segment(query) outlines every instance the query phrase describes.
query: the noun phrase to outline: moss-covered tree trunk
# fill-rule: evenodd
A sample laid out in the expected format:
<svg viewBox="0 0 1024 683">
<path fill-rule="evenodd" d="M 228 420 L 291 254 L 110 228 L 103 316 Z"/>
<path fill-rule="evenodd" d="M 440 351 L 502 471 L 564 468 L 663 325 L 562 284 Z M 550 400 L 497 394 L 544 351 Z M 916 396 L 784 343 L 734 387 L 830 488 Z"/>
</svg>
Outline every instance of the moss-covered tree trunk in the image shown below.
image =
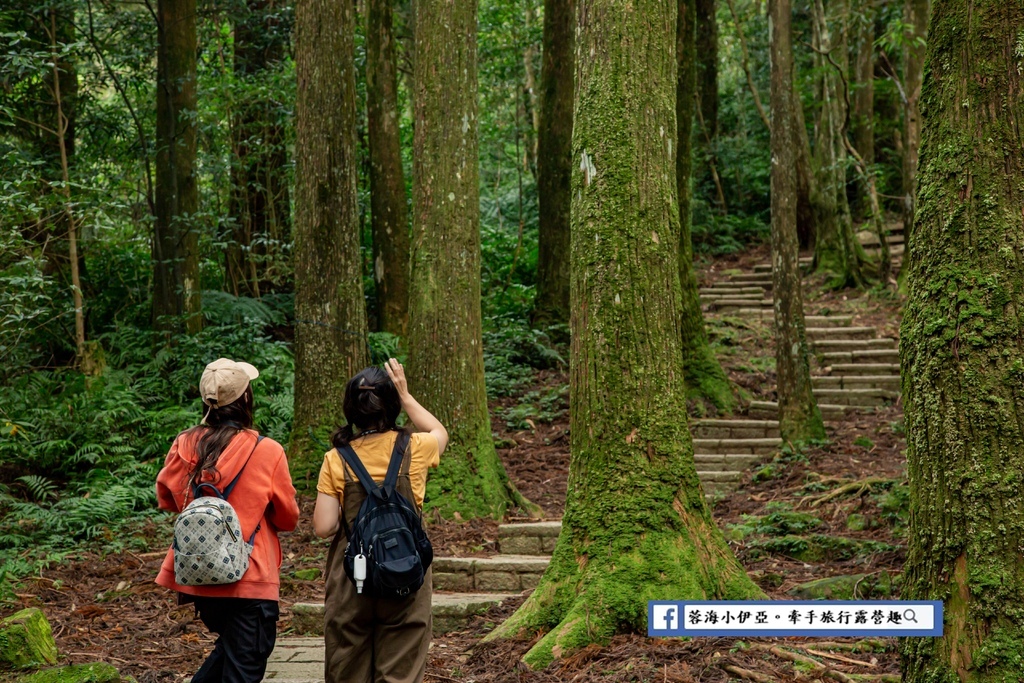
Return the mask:
<svg viewBox="0 0 1024 683">
<path fill-rule="evenodd" d="M 682 356 L 679 342 L 678 213 L 675 197 L 676 122 L 675 117 L 677 3 L 647 0 L 626 4 L 616 0 L 581 0 L 578 15 L 572 193 L 572 360 L 570 372 L 571 456 L 566 506 L 561 533 L 547 573 L 524 605 L 495 631 L 493 638 L 546 633 L 524 657 L 529 665 L 542 666 L 592 642 L 606 642 L 617 632 L 645 630 L 648 599 L 745 599 L 760 595 L 728 548 L 712 519 L 694 465 L 682 380 Z"/>
<path fill-rule="evenodd" d="M 771 141 L 771 238 L 777 378 L 780 429 L 783 439 L 794 441 L 825 437 L 821 415 L 812 392 L 802 302 L 801 274 L 798 264 L 798 242 L 796 223 L 797 184 L 793 141 L 795 132 L 789 127 L 794 120 L 793 107 L 799 106 L 794 97 L 793 80 L 793 61 L 790 0 L 772 0 L 769 4 L 769 20 L 771 24 L 771 110 L 773 114 Z"/>
<path fill-rule="evenodd" d="M 861 269 L 864 253 L 854 234 L 851 210 L 847 195 L 847 154 L 843 139 L 847 110 L 846 95 L 839 72 L 828 59 L 834 61 L 844 72 L 847 65 L 845 36 L 849 1 L 830 2 L 831 17 L 827 16 L 823 0 L 815 0 L 812 4 L 813 31 L 816 67 L 820 75 L 818 80 L 816 98 L 820 105 L 816 127 L 815 160 L 820 219 L 815 246 L 815 271 L 829 276 L 829 286 L 836 288 L 864 286 L 865 282 Z M 835 32 L 829 26 L 830 17 L 835 25 Z"/>
<path fill-rule="evenodd" d="M 493 445 L 484 382 L 481 311 L 476 37 L 476 0 L 416 0 L 412 276 L 409 307 L 409 380 L 411 392 L 449 429 L 450 442 L 437 472 L 429 479 L 425 506 L 447 516 L 500 518 L 515 505 L 532 509 L 511 484 Z"/>
<path fill-rule="evenodd" d="M 851 12 L 851 2 L 845 0 L 847 20 L 840 17 L 840 21 L 845 21 L 850 32 L 851 53 L 854 57 L 850 93 L 852 110 L 850 114 L 852 143 L 867 165 L 873 164 L 875 159 L 874 118 L 874 61 L 875 19 L 876 11 L 873 0 L 854 0 L 853 6 L 856 10 Z M 854 210 L 859 220 L 871 216 L 870 202 L 863 182 L 855 182 L 856 189 Z"/>
<path fill-rule="evenodd" d="M 573 63 L 575 12 L 576 0 L 545 0 L 539 115 L 537 174 L 539 209 L 539 239 L 537 289 L 533 317 L 534 324 L 569 324 L 569 278 L 571 145 L 573 118 Z"/>
<path fill-rule="evenodd" d="M 930 0 L 905 0 L 904 6 L 903 21 L 910 29 L 903 52 L 903 83 L 906 100 L 904 104 L 904 123 L 902 131 L 903 150 L 902 159 L 902 184 L 904 196 L 902 210 L 905 246 L 904 261 L 908 259 L 916 202 L 917 173 L 921 132 L 920 102 L 925 52 L 925 40 L 930 9 Z M 901 275 L 909 270 L 902 269 Z"/>
<path fill-rule="evenodd" d="M 292 473 L 295 478 L 307 478 L 318 470 L 328 430 L 343 422 L 342 405 L 345 385 L 350 377 L 368 363 L 367 328 L 363 296 L 357 200 L 356 105 L 354 54 L 354 4 L 329 0 L 297 0 L 295 11 L 295 52 L 298 95 L 296 111 L 296 201 L 294 259 L 295 275 L 295 365 L 293 433 L 289 456 L 293 458 Z M 320 443 L 309 438 L 312 431 Z"/>
<path fill-rule="evenodd" d="M 711 349 L 700 304 L 698 284 L 694 267 L 691 231 L 692 180 L 692 131 L 694 115 L 696 70 L 695 30 L 697 13 L 695 0 L 679 0 L 676 51 L 678 62 L 676 97 L 677 149 L 674 153 L 680 226 L 679 257 L 679 273 L 681 285 L 681 317 L 680 328 L 683 359 L 684 379 L 689 397 L 709 400 L 720 411 L 731 412 L 735 406 L 735 400 L 727 375 Z"/>
<path fill-rule="evenodd" d="M 1024 351 L 1021 344 L 1024 304 L 1024 212 L 1024 172 L 1020 133 L 1024 118 L 1024 56 L 1020 47 L 1024 24 L 1024 3 L 1001 0 L 933 0 L 921 108 L 923 122 L 917 215 L 900 346 L 911 502 L 908 556 L 904 573 L 904 597 L 944 601 L 944 637 L 907 639 L 902 643 L 904 680 L 909 683 L 1019 681 L 1024 669 L 1024 508 L 1020 503 L 1024 469 Z"/>
<path fill-rule="evenodd" d="M 199 276 L 198 229 L 196 222 L 199 200 L 195 171 L 197 130 L 196 107 L 196 61 L 197 49 L 195 0 L 159 0 L 157 4 L 157 79 L 155 215 L 152 255 L 154 263 L 153 320 L 158 327 L 169 328 L 168 320 L 184 316 L 186 331 L 194 333 L 202 329 L 201 290 Z"/>
<path fill-rule="evenodd" d="M 287 172 L 288 161 L 281 103 L 268 97 L 273 71 L 281 67 L 288 38 L 287 30 L 277 19 L 282 10 L 273 0 L 248 0 L 235 23 L 234 40 L 234 76 L 242 86 L 232 121 L 232 140 L 234 156 L 232 167 L 232 192 L 229 210 L 232 222 L 226 258 L 226 283 L 232 293 L 256 298 L 284 284 L 286 270 L 283 266 L 285 245 L 290 241 L 290 207 Z"/>
<path fill-rule="evenodd" d="M 378 329 L 404 337 L 407 333 L 409 286 L 409 249 L 410 241 L 406 187 L 401 155 L 398 106 L 397 66 L 391 0 L 368 0 L 367 23 L 367 69 L 366 73 L 368 136 L 370 160 L 370 195 L 373 244 L 373 270 L 377 296 Z"/>
</svg>

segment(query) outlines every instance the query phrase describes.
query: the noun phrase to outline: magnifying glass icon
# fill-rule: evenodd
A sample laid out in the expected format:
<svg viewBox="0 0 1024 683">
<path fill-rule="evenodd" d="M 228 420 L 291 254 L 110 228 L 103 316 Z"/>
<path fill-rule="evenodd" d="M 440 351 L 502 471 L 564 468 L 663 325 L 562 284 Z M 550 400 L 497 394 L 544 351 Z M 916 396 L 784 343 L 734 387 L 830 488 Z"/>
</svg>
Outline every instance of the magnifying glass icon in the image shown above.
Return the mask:
<svg viewBox="0 0 1024 683">
<path fill-rule="evenodd" d="M 916 612 L 912 609 L 906 609 L 903 614 L 905 621 L 915 623 L 919 623 L 916 617 Z"/>
</svg>

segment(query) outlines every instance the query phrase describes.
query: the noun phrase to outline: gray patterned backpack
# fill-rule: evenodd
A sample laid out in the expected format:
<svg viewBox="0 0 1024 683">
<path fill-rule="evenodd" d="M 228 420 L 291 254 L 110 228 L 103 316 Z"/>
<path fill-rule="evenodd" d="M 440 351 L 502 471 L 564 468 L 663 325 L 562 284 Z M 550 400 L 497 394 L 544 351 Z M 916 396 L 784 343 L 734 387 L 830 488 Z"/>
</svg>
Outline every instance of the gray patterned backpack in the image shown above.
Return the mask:
<svg viewBox="0 0 1024 683">
<path fill-rule="evenodd" d="M 239 581 L 247 570 L 256 535 L 262 527 L 259 523 L 248 540 L 243 538 L 237 513 L 227 500 L 256 449 L 264 437 L 258 436 L 256 444 L 236 476 L 222 491 L 210 483 L 201 483 L 192 487 L 193 500 L 181 512 L 175 522 L 173 541 L 175 576 L 176 584 L 186 586 L 229 584 Z"/>
</svg>

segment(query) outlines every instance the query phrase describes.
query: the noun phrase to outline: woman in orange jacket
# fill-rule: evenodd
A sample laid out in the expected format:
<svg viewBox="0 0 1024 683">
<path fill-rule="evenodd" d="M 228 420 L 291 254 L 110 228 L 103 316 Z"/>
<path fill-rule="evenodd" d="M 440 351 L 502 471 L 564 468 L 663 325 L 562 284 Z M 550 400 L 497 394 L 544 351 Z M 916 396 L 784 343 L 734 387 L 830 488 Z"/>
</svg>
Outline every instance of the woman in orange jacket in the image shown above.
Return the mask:
<svg viewBox="0 0 1024 683">
<path fill-rule="evenodd" d="M 179 603 L 194 602 L 198 614 L 209 629 L 219 635 L 215 648 L 192 679 L 193 683 L 258 683 L 262 679 L 275 642 L 282 554 L 277 532 L 294 530 L 299 512 L 283 446 L 268 438 L 261 439 L 253 427 L 253 393 L 249 381 L 259 376 L 254 366 L 221 358 L 205 367 L 199 387 L 207 412 L 201 424 L 178 435 L 168 453 L 156 485 L 159 508 L 179 513 L 192 499 L 193 486 L 206 482 L 222 489 L 241 472 L 228 500 L 236 512 L 245 540 L 256 531 L 248 569 L 237 583 L 186 587 L 175 582 L 174 549 L 168 551 L 155 582 L 179 592 Z"/>
</svg>

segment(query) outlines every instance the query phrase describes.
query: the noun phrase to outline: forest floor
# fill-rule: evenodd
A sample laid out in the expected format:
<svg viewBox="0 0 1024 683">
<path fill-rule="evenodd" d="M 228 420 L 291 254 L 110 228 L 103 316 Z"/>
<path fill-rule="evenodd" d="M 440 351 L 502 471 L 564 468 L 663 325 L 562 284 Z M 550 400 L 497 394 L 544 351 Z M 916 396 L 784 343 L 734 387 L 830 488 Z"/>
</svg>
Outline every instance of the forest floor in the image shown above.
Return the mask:
<svg viewBox="0 0 1024 683">
<path fill-rule="evenodd" d="M 898 404 L 829 424 L 829 442 L 786 453 L 744 476 L 740 488 L 715 500 L 714 516 L 750 575 L 772 599 L 792 598 L 791 590 L 807 581 L 842 575 L 865 575 L 857 586 L 877 586 L 879 577 L 898 576 L 902 566 L 906 492 L 901 408 Z M 195 671 L 214 641 L 189 606 L 177 606 L 171 594 L 152 583 L 169 541 L 169 526 L 150 523 L 139 531 L 151 538 L 152 552 L 97 555 L 85 550 L 22 584 L 21 603 L 43 607 L 53 626 L 59 649 L 71 663 L 104 660 L 143 683 L 178 681 Z M 532 643 L 518 640 L 482 647 L 479 639 L 522 603 L 519 597 L 474 620 L 466 630 L 434 639 L 428 666 L 428 680 L 541 683 L 547 681 L 724 681 L 733 678 L 723 667 L 728 664 L 769 677 L 773 681 L 815 680 L 831 674 L 798 674 L 790 663 L 766 650 L 784 642 L 789 651 L 814 650 L 815 642 L 807 639 L 697 639 L 689 642 L 621 635 L 604 647 L 590 647 L 539 672 L 525 671 L 518 661 Z M 521 395 L 492 402 L 492 426 L 504 448 L 499 450 L 512 480 L 527 497 L 542 506 L 547 517 L 557 519 L 563 510 L 569 461 L 568 412 L 565 400 L 538 404 L 537 396 L 566 394 L 567 374 L 547 370 Z M 774 399 L 774 354 L 769 324 L 709 321 L 709 334 L 745 401 Z M 322 570 L 329 545 L 311 533 L 312 496 L 301 496 L 302 514 L 299 530 L 283 537 L 281 634 L 290 632 L 289 605 L 323 598 L 323 581 L 297 579 L 297 570 Z M 806 313 L 853 313 L 856 325 L 876 325 L 882 335 L 898 337 L 899 301 L 885 294 L 826 292 L 810 277 Z M 485 520 L 458 523 L 431 520 L 431 536 L 438 555 L 485 555 L 497 553 L 498 524 Z M 765 530 L 765 519 L 775 512 L 789 525 L 802 523 L 816 534 L 862 542 L 855 551 L 838 550 L 820 562 L 801 558 L 801 548 L 786 549 L 784 537 Z M 881 639 L 827 660 L 837 673 L 874 675 L 899 674 L 895 639 Z M 764 247 L 732 257 L 720 258 L 699 274 L 704 285 L 768 260 Z M 706 414 L 703 406 L 693 405 L 694 415 Z M 536 409 L 522 409 L 532 400 Z"/>
</svg>

